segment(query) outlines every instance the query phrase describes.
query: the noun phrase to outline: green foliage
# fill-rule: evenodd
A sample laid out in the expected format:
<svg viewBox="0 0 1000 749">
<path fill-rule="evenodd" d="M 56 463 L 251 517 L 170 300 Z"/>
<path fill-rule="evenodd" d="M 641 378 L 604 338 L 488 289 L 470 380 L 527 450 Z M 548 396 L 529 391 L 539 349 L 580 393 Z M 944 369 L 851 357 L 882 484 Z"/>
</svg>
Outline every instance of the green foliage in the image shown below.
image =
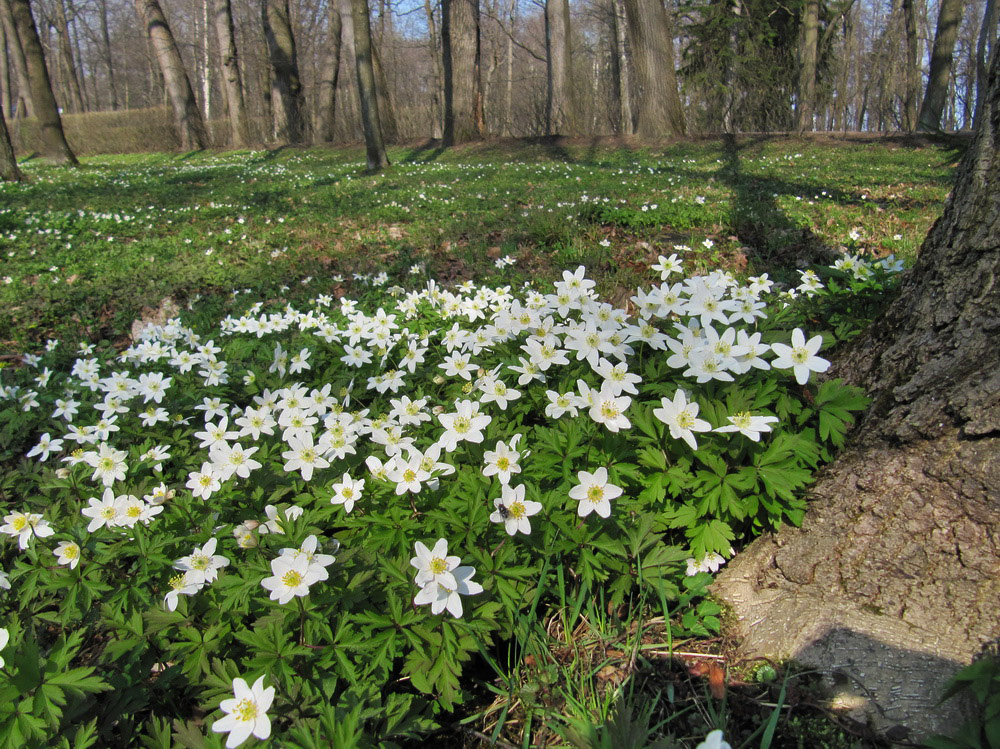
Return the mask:
<svg viewBox="0 0 1000 749">
<path fill-rule="evenodd" d="M 952 679 L 941 701 L 959 697 L 972 701 L 975 716 L 963 725 L 951 736 L 934 736 L 926 744 L 934 749 L 976 749 L 1000 747 L 1000 662 L 995 655 L 988 655 L 961 669 Z"/>
</svg>

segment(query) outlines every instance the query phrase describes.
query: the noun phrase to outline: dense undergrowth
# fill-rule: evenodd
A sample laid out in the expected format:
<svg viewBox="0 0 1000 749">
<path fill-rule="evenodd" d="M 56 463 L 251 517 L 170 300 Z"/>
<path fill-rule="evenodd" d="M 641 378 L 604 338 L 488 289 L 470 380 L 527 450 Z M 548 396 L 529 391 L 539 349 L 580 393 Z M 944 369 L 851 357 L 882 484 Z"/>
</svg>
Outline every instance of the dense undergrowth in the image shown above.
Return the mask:
<svg viewBox="0 0 1000 749">
<path fill-rule="evenodd" d="M 11 256 L 5 339 L 12 348 L 38 347 L 0 371 L 0 498 L 4 511 L 0 622 L 8 634 L 0 680 L 0 741 L 16 745 L 216 746 L 270 733 L 279 746 L 386 745 L 414 742 L 612 745 L 694 742 L 721 727 L 734 745 L 851 744 L 816 720 L 806 676 L 748 663 L 726 674 L 719 608 L 705 593 L 712 574 L 738 547 L 780 522 L 800 522 L 812 473 L 835 453 L 865 398 L 834 380 L 816 381 L 830 349 L 858 332 L 890 293 L 898 266 L 883 250 L 912 248 L 931 212 L 887 236 L 862 222 L 878 195 L 844 203 L 837 267 L 759 269 L 761 264 L 724 226 L 733 212 L 719 183 L 703 182 L 724 155 L 705 145 L 640 166 L 649 155 L 608 151 L 547 162 L 449 164 L 419 153 L 385 177 L 362 177 L 336 154 L 220 155 L 180 167 L 152 158 L 79 175 L 40 169 L 28 188 L 4 188 L 12 206 L 0 215 Z M 148 191 L 150 208 L 114 214 L 103 190 L 118 179 Z M 163 294 L 188 303 L 129 338 L 131 315 Z M 822 158 L 815 153 L 779 156 L 762 149 L 749 161 L 771 172 Z M 581 177 L 572 205 L 528 199 L 536 185 L 545 200 Z M 802 200 L 802 222 L 830 207 L 817 195 Z M 928 153 L 887 152 L 886 159 L 932 160 Z M 776 234 L 773 258 L 793 246 Z M 921 189 L 938 196 L 943 186 L 930 179 Z M 68 209 L 87 194 L 88 208 Z"/>
</svg>

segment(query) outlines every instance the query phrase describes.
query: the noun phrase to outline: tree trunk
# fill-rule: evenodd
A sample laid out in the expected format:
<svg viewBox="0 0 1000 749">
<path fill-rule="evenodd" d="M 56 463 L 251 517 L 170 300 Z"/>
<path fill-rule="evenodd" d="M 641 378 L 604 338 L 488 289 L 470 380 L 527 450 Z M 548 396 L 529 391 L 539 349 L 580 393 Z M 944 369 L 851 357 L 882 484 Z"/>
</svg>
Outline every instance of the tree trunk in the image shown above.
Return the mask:
<svg viewBox="0 0 1000 749">
<path fill-rule="evenodd" d="M 424 6 L 428 29 L 428 36 L 433 75 L 431 99 L 431 131 L 433 139 L 440 139 L 443 135 L 443 122 L 442 95 L 443 77 L 441 51 L 433 11 L 430 0 L 424 0 Z"/>
<path fill-rule="evenodd" d="M 376 84 L 376 92 L 379 108 L 379 114 L 383 139 L 388 142 L 398 141 L 398 127 L 390 94 L 388 82 L 377 46 L 373 44 L 370 49 Z"/>
<path fill-rule="evenodd" d="M 243 83 L 239 65 L 231 0 L 216 0 L 214 11 L 215 30 L 223 69 L 223 84 L 229 124 L 229 144 L 235 148 L 245 147 L 249 141 Z"/>
<path fill-rule="evenodd" d="M 33 108 L 37 119 L 43 157 L 50 162 L 77 165 L 77 160 L 66 140 L 59 111 L 52 89 L 42 47 L 28 0 L 9 0 L 13 18 L 23 49 Z"/>
<path fill-rule="evenodd" d="M 660 0 L 623 0 L 639 87 L 638 106 L 638 135 L 648 138 L 659 138 L 685 134 L 685 124 L 676 79 L 673 34 L 671 19 Z"/>
<path fill-rule="evenodd" d="M 0 22 L 0 112 L 5 117 L 9 117 L 13 110 L 12 91 L 12 82 L 10 76 L 9 56 L 7 50 L 7 39 L 4 25 Z"/>
<path fill-rule="evenodd" d="M 158 0 L 134 0 L 139 17 L 143 22 L 164 82 L 173 113 L 176 127 L 182 150 L 198 150 L 207 147 L 207 137 L 203 119 L 176 43 Z"/>
<path fill-rule="evenodd" d="M 367 164 L 369 171 L 379 171 L 389 166 L 382 134 L 371 49 L 370 14 L 367 0 L 351 0 L 357 79 L 361 114 L 366 144 Z"/>
<path fill-rule="evenodd" d="M 23 176 L 17 165 L 15 156 L 6 123 L 6 113 L 0 113 L 0 180 L 5 181 L 23 181 Z"/>
<path fill-rule="evenodd" d="M 902 0 L 902 9 L 906 44 L 905 79 L 903 110 L 903 127 L 908 132 L 912 132 L 916 129 L 917 121 L 917 102 L 919 95 L 920 74 L 919 65 L 919 45 L 915 4 L 916 0 Z"/>
<path fill-rule="evenodd" d="M 815 129 L 813 123 L 816 100 L 816 82 L 819 18 L 819 0 L 805 0 L 803 11 L 800 39 L 799 62 L 799 73 L 797 93 L 796 122 L 799 133 Z"/>
<path fill-rule="evenodd" d="M 65 8 L 64 0 L 56 0 L 55 5 L 59 54 L 62 60 L 69 100 L 68 107 L 70 112 L 84 112 L 84 102 L 74 58 Z"/>
<path fill-rule="evenodd" d="M 483 138 L 483 124 L 481 82 L 481 62 L 479 0 L 442 0 L 442 34 L 445 111 L 444 140 L 447 145 Z"/>
<path fill-rule="evenodd" d="M 24 52 L 13 16 L 13 12 L 8 0 L 0 0 L 0 18 L 3 24 L 7 40 L 7 47 L 17 80 L 18 96 L 15 113 L 17 117 L 34 117 L 34 108 L 30 93 L 31 89 Z"/>
<path fill-rule="evenodd" d="M 927 87 L 918 118 L 918 129 L 925 131 L 936 131 L 940 129 L 942 116 L 946 105 L 955 43 L 962 18 L 963 8 L 963 0 L 941 0 L 935 36 L 932 51 Z"/>
<path fill-rule="evenodd" d="M 336 102 L 336 94 L 340 71 L 341 43 L 343 25 L 337 2 L 331 0 L 328 11 L 328 31 L 327 48 L 321 69 L 318 85 L 316 134 L 315 139 L 319 142 L 333 142 L 334 133 Z"/>
<path fill-rule="evenodd" d="M 974 121 L 973 128 L 978 128 L 980 120 L 980 112 L 987 85 L 987 73 L 989 65 L 988 55 L 996 55 L 995 48 L 997 42 L 997 29 L 998 21 L 996 0 L 986 0 L 983 22 L 978 39 L 976 55 L 976 99 Z"/>
<path fill-rule="evenodd" d="M 620 106 L 620 132 L 625 135 L 631 135 L 633 131 L 633 117 L 628 70 L 628 60 L 626 52 L 626 23 L 622 0 L 611 0 L 611 10 L 614 28 L 614 57 L 613 70 L 616 75 L 616 89 Z"/>
<path fill-rule="evenodd" d="M 874 400 L 845 453 L 822 473 L 812 493 L 814 500 L 801 529 L 788 527 L 758 540 L 736 558 L 714 586 L 715 594 L 733 607 L 747 656 L 791 657 L 830 674 L 840 705 L 853 705 L 883 729 L 899 724 L 912 730 L 915 739 L 931 731 L 952 732 L 963 720 L 953 702 L 938 704 L 944 683 L 1000 635 L 996 604 L 1000 597 L 1000 348 L 995 344 L 1000 330 L 1000 158 L 1000 54 L 992 62 L 980 128 L 958 171 L 956 184 L 941 216 L 929 233 L 897 299 L 882 318 L 843 355 L 835 373 L 866 388 Z"/>
<path fill-rule="evenodd" d="M 117 90 L 114 76 L 113 61 L 113 55 L 111 47 L 107 8 L 107 0 L 100 0 L 99 6 L 100 10 L 101 35 L 102 43 L 102 58 L 108 79 L 111 109 L 116 111 L 119 107 Z"/>
<path fill-rule="evenodd" d="M 570 21 L 568 0 L 545 0 L 545 17 L 547 80 L 546 135 L 572 134 L 575 126 L 575 112 L 571 79 L 572 68 L 570 38 Z"/>
<path fill-rule="evenodd" d="M 262 18 L 271 67 L 271 101 L 274 139 L 280 143 L 298 144 L 305 140 L 305 123 L 303 117 L 303 95 L 298 65 L 295 41 L 290 22 L 288 0 L 262 0 Z"/>
</svg>

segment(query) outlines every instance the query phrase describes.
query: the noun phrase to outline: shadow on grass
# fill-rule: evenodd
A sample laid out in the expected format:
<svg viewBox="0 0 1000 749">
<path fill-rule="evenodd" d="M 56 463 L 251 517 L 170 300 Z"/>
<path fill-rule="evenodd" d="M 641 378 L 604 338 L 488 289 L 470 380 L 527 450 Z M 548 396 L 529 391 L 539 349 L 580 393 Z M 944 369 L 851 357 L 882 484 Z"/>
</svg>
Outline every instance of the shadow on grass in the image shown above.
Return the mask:
<svg viewBox="0 0 1000 749">
<path fill-rule="evenodd" d="M 794 265 L 798 267 L 831 262 L 838 254 L 836 250 L 816 235 L 809 227 L 798 224 L 787 215 L 778 204 L 777 196 L 796 191 L 813 191 L 813 186 L 791 184 L 784 180 L 745 173 L 740 154 L 767 140 L 767 135 L 740 140 L 729 134 L 723 140 L 721 166 L 715 175 L 718 180 L 729 187 L 732 193 L 729 228 L 743 244 L 752 250 L 756 259 L 768 265 Z M 836 191 L 832 194 L 828 191 L 830 197 L 840 203 L 853 203 L 856 197 Z"/>
</svg>

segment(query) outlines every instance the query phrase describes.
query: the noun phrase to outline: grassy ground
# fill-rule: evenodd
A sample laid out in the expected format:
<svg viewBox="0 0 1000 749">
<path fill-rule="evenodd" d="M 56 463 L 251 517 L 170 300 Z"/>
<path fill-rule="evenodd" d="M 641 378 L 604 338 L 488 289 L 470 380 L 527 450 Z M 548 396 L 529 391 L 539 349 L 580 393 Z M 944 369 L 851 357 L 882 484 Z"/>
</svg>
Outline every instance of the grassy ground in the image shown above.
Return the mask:
<svg viewBox="0 0 1000 749">
<path fill-rule="evenodd" d="M 47 338 L 125 342 L 133 320 L 165 299 L 221 306 L 232 292 L 250 288 L 258 298 L 279 299 L 334 292 L 355 273 L 387 273 L 390 285 L 421 263 L 428 277 L 445 282 L 492 276 L 496 259 L 511 256 L 518 262 L 500 272 L 511 282 L 558 277 L 562 270 L 584 263 L 604 296 L 622 305 L 659 255 L 677 252 L 691 270 L 721 267 L 798 283 L 796 269 L 840 250 L 912 260 L 950 189 L 955 153 L 928 144 L 746 138 L 739 141 L 692 141 L 655 150 L 544 141 L 491 143 L 444 151 L 429 147 L 396 148 L 391 170 L 376 176 L 363 174 L 361 150 L 288 150 L 213 154 L 120 156 L 86 159 L 80 170 L 26 165 L 30 183 L 0 187 L 0 354 L 42 349 Z M 636 614 L 614 623 L 599 601 L 580 601 L 525 624 L 523 652 L 484 660 L 472 717 L 437 738 L 444 745 L 479 745 L 485 737 L 506 746 L 563 742 L 583 746 L 640 746 L 661 735 L 699 735 L 707 725 L 727 725 L 751 745 L 852 747 L 860 739 L 824 720 L 807 675 L 777 672 L 760 663 L 740 663 L 724 639 L 704 637 L 678 642 L 662 624 L 682 607 L 649 621 L 650 601 L 636 603 Z"/>
<path fill-rule="evenodd" d="M 552 277 L 567 266 L 582 263 L 603 280 L 603 292 L 621 297 L 648 263 L 684 244 L 689 265 L 781 273 L 782 267 L 807 263 L 829 247 L 912 257 L 941 207 L 950 185 L 954 152 L 889 142 L 850 142 L 747 138 L 738 142 L 706 141 L 683 143 L 660 149 L 589 146 L 546 141 L 492 143 L 445 151 L 430 147 L 395 148 L 390 154 L 395 166 L 380 176 L 362 174 L 360 150 L 287 150 L 212 154 L 115 156 L 86 159 L 80 170 L 27 165 L 28 185 L 0 185 L 0 353 L 36 348 L 49 337 L 95 340 L 121 337 L 142 309 L 170 296 L 183 303 L 195 297 L 246 288 L 270 294 L 310 276 L 327 285 L 332 277 L 359 272 L 405 273 L 413 263 L 425 262 L 429 276 L 448 281 L 484 276 L 498 257 L 511 255 L 519 259 L 510 279 Z"/>
</svg>

